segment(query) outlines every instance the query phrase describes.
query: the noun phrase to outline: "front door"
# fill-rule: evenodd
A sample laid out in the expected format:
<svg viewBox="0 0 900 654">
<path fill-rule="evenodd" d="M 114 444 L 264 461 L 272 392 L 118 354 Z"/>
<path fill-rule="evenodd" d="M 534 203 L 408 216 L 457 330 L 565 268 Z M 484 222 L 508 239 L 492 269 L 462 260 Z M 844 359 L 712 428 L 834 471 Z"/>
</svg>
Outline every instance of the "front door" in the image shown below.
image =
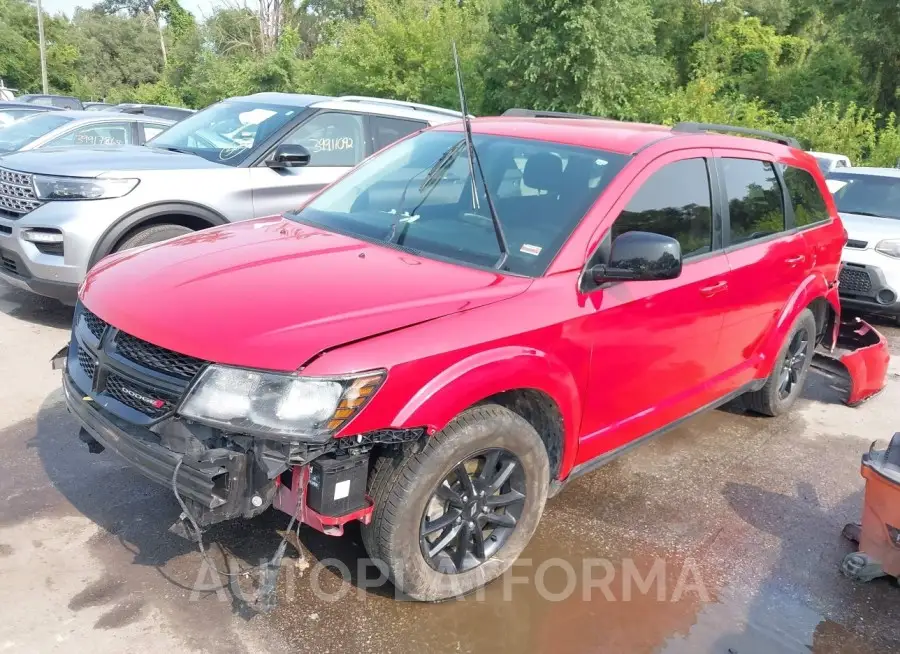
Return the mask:
<svg viewBox="0 0 900 654">
<path fill-rule="evenodd" d="M 367 149 L 363 115 L 340 112 L 324 112 L 315 115 L 292 131 L 281 143 L 301 144 L 312 154 L 309 164 L 302 167 L 277 169 L 266 166 L 264 162 L 250 169 L 253 192 L 253 207 L 255 216 L 270 215 L 297 208 L 311 195 L 337 179 L 357 165 L 367 155 Z"/>
<path fill-rule="evenodd" d="M 582 326 L 592 344 L 589 385 L 577 462 L 586 461 L 624 445 L 704 406 L 716 398 L 714 379 L 722 371 L 717 349 L 729 289 L 724 281 L 729 268 L 721 247 L 712 200 L 708 163 L 712 151 L 696 150 L 669 154 L 655 161 L 638 176 L 612 211 L 620 211 L 610 234 L 594 258 L 601 260 L 610 240 L 627 231 L 655 232 L 678 239 L 685 259 L 681 276 L 673 280 L 619 282 L 586 291 L 583 300 L 590 313 Z"/>
</svg>

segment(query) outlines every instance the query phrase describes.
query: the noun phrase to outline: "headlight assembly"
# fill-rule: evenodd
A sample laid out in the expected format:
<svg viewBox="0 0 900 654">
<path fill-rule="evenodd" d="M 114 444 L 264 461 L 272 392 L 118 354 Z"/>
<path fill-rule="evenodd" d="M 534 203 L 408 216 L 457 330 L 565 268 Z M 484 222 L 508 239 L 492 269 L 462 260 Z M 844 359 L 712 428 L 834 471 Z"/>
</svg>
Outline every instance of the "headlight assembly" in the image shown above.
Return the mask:
<svg viewBox="0 0 900 654">
<path fill-rule="evenodd" d="M 137 186 L 139 179 L 115 179 L 93 178 L 62 177 L 35 175 L 33 179 L 35 192 L 38 198 L 44 200 L 90 200 L 116 198 L 126 195 Z"/>
<path fill-rule="evenodd" d="M 300 438 L 323 440 L 335 432 L 360 411 L 384 380 L 384 371 L 377 371 L 342 377 L 305 377 L 295 374 L 271 373 L 217 365 L 212 365 L 203 372 L 180 407 L 179 412 L 184 417 L 227 430 L 284 440 Z"/>
<path fill-rule="evenodd" d="M 900 258 L 900 239 L 886 239 L 878 242 L 875 248 L 876 251 L 885 255 L 895 258 Z"/>
</svg>

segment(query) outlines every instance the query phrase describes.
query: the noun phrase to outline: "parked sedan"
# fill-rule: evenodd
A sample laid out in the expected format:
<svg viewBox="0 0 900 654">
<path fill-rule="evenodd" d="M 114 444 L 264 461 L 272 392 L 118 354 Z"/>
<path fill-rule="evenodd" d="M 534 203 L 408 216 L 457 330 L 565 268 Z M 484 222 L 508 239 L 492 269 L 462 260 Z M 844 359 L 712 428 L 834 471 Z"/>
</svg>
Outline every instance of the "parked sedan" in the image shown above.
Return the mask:
<svg viewBox="0 0 900 654">
<path fill-rule="evenodd" d="M 164 131 L 171 125 L 172 121 L 140 115 L 79 111 L 52 111 L 36 114 L 0 128 L 0 154 L 48 147 L 95 146 L 136 144 L 141 145 L 151 138 Z"/>
<path fill-rule="evenodd" d="M 840 293 L 842 305 L 875 313 L 900 316 L 900 170 L 892 168 L 855 168 L 842 168 L 828 175 L 827 183 L 834 196 L 835 202 L 848 235 L 848 240 L 842 255 L 843 266 L 840 276 Z"/>
</svg>

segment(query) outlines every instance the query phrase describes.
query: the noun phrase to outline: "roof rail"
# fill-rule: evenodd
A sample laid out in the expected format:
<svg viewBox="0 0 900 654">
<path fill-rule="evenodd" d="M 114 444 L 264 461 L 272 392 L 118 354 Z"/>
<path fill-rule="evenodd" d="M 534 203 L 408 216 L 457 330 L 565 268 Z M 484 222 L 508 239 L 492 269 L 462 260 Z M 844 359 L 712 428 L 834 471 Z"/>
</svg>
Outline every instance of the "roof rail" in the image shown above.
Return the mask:
<svg viewBox="0 0 900 654">
<path fill-rule="evenodd" d="M 373 97 L 349 95 L 333 98 L 339 100 L 353 102 L 367 102 L 377 104 L 381 104 L 415 110 L 419 110 L 461 118 L 463 114 L 458 111 L 436 106 L 429 105 L 405 101 Z"/>
<path fill-rule="evenodd" d="M 754 136 L 774 141 L 795 148 L 802 149 L 798 139 L 768 131 L 728 125 L 692 122 L 679 122 L 672 129 L 673 132 L 693 133 L 720 132 L 731 133 L 750 136 Z"/>
<path fill-rule="evenodd" d="M 545 111 L 520 108 L 510 108 L 503 112 L 502 116 L 522 117 L 543 118 L 566 118 L 593 119 L 602 120 L 601 117 L 591 115 L 552 111 Z"/>
</svg>

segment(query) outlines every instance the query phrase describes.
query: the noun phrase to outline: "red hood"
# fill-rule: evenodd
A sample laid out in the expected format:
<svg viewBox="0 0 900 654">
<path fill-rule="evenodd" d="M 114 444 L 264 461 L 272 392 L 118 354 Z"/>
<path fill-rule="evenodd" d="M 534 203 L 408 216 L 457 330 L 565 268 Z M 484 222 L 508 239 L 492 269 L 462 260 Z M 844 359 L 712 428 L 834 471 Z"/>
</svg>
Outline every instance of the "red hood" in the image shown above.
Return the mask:
<svg viewBox="0 0 900 654">
<path fill-rule="evenodd" d="M 121 253 L 103 260 L 87 275 L 81 298 L 89 310 L 119 329 L 163 347 L 206 360 L 265 369 L 294 370 L 325 349 L 510 297 L 524 291 L 531 281 L 427 259 L 292 222 L 278 217 L 245 222 L 200 232 L 160 244 Z"/>
</svg>

